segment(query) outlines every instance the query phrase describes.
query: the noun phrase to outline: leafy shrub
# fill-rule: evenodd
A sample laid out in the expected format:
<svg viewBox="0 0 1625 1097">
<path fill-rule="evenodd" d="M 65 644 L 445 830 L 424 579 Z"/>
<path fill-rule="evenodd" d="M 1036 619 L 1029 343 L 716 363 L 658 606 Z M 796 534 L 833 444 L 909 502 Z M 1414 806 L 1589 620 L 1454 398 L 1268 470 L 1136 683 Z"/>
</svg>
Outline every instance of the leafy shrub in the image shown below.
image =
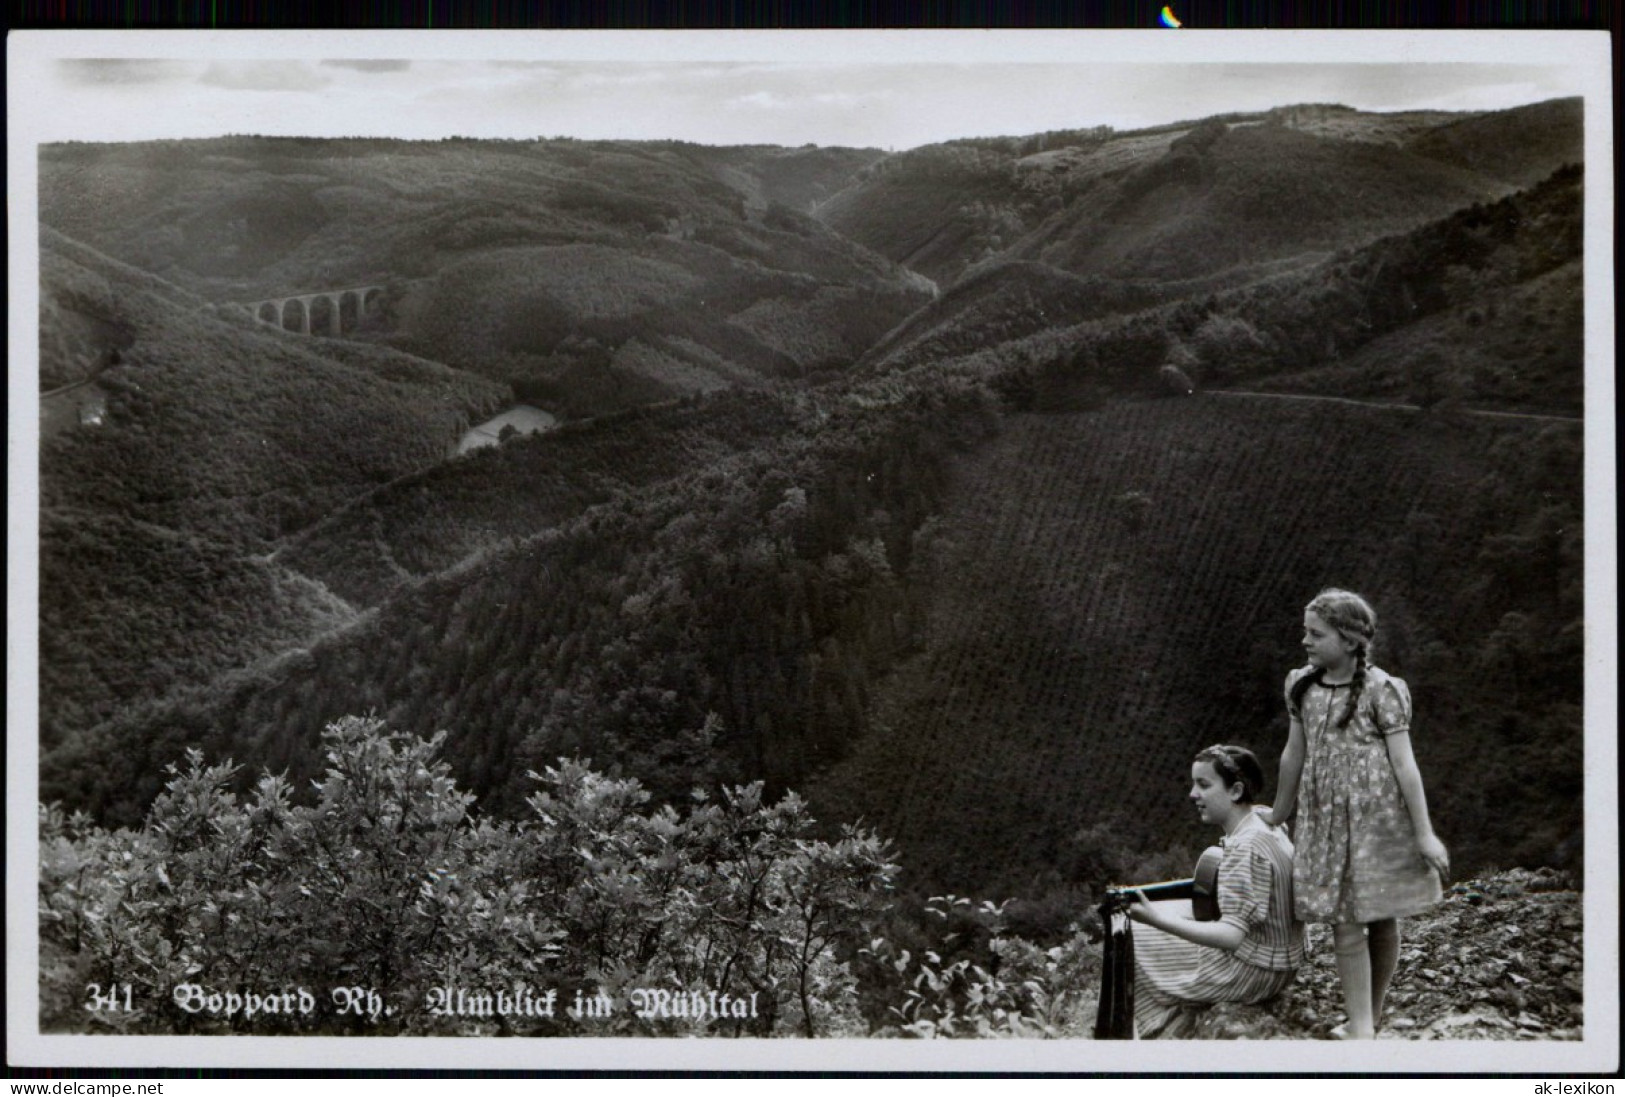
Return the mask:
<svg viewBox="0 0 1625 1097">
<path fill-rule="evenodd" d="M 1046 949 L 1008 931 L 1007 904 L 950 895 L 932 896 L 924 906 L 928 923 L 940 923 L 939 938 L 916 953 L 885 938 L 874 938 L 863 951 L 866 960 L 899 985 L 900 996 L 879 1033 L 925 1038 L 1078 1038 L 1085 1035 L 1080 1024 L 1095 996 L 1100 969 L 1097 937 L 1075 925 L 1061 943 Z"/>
<path fill-rule="evenodd" d="M 1073 924 L 1048 948 L 1014 934 L 1008 904 L 938 895 L 915 911 L 892 892 L 898 868 L 886 843 L 852 826 L 820 839 L 803 802 L 792 794 L 770 804 L 759 785 L 694 791 L 686 810 L 654 806 L 640 784 L 564 759 L 538 775 L 526 819 L 510 823 L 481 818 L 436 755 L 444 737 L 423 740 L 389 731 L 375 718 L 351 718 L 333 723 L 324 735 L 328 769 L 304 796 L 281 776 L 264 775 L 245 796 L 230 792 L 237 768 L 190 751 L 138 829 L 107 831 L 49 805 L 40 810 L 41 1028 L 46 1031 L 197 1034 L 713 1035 L 1057 1037 L 1082 1035 L 1098 976 L 1097 931 Z M 438 1016 L 433 1008 L 446 988 L 555 995 L 552 1016 Z M 749 1002 L 750 1016 L 640 1016 L 631 1008 L 650 989 Z M 252 1015 L 197 1009 L 208 995 L 252 995 L 305 1005 Z M 139 989 L 134 1010 L 86 1008 L 91 987 Z M 574 1016 L 570 1004 L 602 995 L 616 1006 L 607 1017 Z M 376 1009 L 344 1008 L 375 995 Z"/>
<path fill-rule="evenodd" d="M 652 807 L 642 786 L 566 760 L 538 775 L 527 818 L 511 824 L 479 818 L 436 754 L 445 735 L 425 741 L 387 730 L 377 718 L 337 720 L 323 736 L 328 768 L 304 798 L 283 778 L 265 774 L 245 797 L 229 792 L 235 768 L 189 751 L 137 830 L 106 831 L 50 806 L 40 812 L 41 1027 L 47 1031 L 218 1032 L 832 1035 L 854 1026 L 852 956 L 872 930 L 897 870 L 883 841 L 849 826 L 832 840 L 817 839 L 803 802 L 792 795 L 767 803 L 760 784 L 696 793 L 688 812 Z M 432 1010 L 439 989 L 508 990 L 520 986 L 559 994 L 553 1017 L 442 1017 Z M 639 1016 L 627 1009 L 639 988 L 724 994 L 753 1004 L 752 1016 Z M 315 1008 L 247 1016 L 187 1008 L 204 993 L 310 996 Z M 141 987 L 136 1010 L 86 1010 L 83 987 Z M 619 1006 L 608 1019 L 574 1017 L 565 1009 L 578 992 L 608 997 Z M 351 986 L 377 994 L 382 1012 L 344 1010 Z"/>
</svg>

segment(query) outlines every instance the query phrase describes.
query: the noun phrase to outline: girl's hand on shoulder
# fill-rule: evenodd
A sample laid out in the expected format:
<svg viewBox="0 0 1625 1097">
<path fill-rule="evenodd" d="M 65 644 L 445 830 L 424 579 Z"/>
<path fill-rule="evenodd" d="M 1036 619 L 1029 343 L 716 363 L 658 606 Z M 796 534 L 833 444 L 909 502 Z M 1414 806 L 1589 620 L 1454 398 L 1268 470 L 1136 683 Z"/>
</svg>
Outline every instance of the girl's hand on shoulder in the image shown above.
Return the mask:
<svg viewBox="0 0 1625 1097">
<path fill-rule="evenodd" d="M 1277 821 L 1273 807 L 1265 806 L 1256 806 L 1253 810 L 1265 825 L 1272 828 L 1280 825 L 1283 820 Z"/>
<path fill-rule="evenodd" d="M 1436 836 L 1431 833 L 1418 840 L 1418 848 L 1422 857 L 1438 874 L 1442 883 L 1449 878 L 1449 857 L 1445 846 Z"/>
</svg>

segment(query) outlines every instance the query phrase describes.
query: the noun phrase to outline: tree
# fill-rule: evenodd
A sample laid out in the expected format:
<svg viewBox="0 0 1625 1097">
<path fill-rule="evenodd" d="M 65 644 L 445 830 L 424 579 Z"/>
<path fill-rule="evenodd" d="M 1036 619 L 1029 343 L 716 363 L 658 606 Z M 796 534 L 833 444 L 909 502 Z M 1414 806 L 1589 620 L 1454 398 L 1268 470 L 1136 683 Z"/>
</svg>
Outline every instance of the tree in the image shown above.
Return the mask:
<svg viewBox="0 0 1625 1097">
<path fill-rule="evenodd" d="M 1202 376 L 1209 382 L 1225 383 L 1257 371 L 1268 357 L 1268 348 L 1264 339 L 1253 325 L 1240 316 L 1215 312 L 1209 314 L 1197 328 L 1192 338 L 1195 354 L 1201 365 Z"/>
</svg>

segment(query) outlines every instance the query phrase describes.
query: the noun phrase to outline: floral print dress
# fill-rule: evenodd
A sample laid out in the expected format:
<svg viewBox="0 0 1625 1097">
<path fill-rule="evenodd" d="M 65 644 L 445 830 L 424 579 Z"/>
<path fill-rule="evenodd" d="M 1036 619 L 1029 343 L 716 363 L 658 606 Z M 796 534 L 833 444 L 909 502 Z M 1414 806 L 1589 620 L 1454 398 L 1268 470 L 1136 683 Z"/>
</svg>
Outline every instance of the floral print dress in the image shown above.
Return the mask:
<svg viewBox="0 0 1625 1097">
<path fill-rule="evenodd" d="M 1311 923 L 1364 923 L 1412 915 L 1438 902 L 1443 897 L 1439 877 L 1422 857 L 1416 844 L 1410 816 L 1387 752 L 1386 736 L 1410 731 L 1411 701 L 1405 682 L 1373 666 L 1368 668 L 1357 714 L 1342 728 L 1336 726 L 1351 697 L 1351 686 L 1314 684 L 1303 694 L 1301 708 L 1291 705 L 1291 688 L 1314 668 L 1298 668 L 1287 676 L 1288 709 L 1304 730 L 1305 752 L 1294 827 L 1294 889 L 1297 917 Z"/>
</svg>

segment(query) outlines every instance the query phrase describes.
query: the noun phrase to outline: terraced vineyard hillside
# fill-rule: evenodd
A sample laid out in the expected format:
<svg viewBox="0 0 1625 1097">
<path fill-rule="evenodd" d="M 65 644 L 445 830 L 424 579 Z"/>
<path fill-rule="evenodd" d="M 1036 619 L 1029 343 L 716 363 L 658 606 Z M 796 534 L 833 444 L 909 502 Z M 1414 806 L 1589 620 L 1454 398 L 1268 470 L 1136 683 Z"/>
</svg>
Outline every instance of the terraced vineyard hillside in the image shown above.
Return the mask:
<svg viewBox="0 0 1625 1097">
<path fill-rule="evenodd" d="M 921 649 L 876 690 L 869 736 L 812 788 L 811 801 L 826 816 L 868 819 L 945 888 L 1084 884 L 1096 846 L 1117 841 L 1147 849 L 1178 836 L 1193 843 L 1200 837 L 1184 796 L 1189 756 L 1211 742 L 1241 742 L 1274 763 L 1286 736 L 1280 682 L 1298 661 L 1301 605 L 1323 585 L 1343 585 L 1368 594 L 1384 616 L 1379 663 L 1413 681 L 1417 704 L 1415 741 L 1439 827 L 1463 865 L 1498 859 L 1517 844 L 1525 856 L 1551 856 L 1580 833 L 1577 800 L 1536 837 L 1497 831 L 1488 788 L 1578 787 L 1579 713 L 1571 709 L 1558 727 L 1526 700 L 1511 730 L 1479 727 L 1467 668 L 1486 657 L 1479 623 L 1516 611 L 1558 632 L 1577 623 L 1578 601 L 1549 606 L 1534 592 L 1461 591 L 1462 566 L 1480 566 L 1501 517 L 1481 494 L 1518 459 L 1573 450 L 1578 429 L 1439 422 L 1396 411 L 1198 399 L 1113 403 L 1098 413 L 1011 417 L 999 439 L 957 463 L 943 512 L 917 538 L 916 577 L 930 600 Z M 1573 486 L 1550 474 L 1538 485 L 1577 507 Z M 1486 781 L 1482 750 L 1492 745 L 1508 767 Z M 1528 491 L 1541 476 L 1525 472 L 1517 488 Z"/>
</svg>

